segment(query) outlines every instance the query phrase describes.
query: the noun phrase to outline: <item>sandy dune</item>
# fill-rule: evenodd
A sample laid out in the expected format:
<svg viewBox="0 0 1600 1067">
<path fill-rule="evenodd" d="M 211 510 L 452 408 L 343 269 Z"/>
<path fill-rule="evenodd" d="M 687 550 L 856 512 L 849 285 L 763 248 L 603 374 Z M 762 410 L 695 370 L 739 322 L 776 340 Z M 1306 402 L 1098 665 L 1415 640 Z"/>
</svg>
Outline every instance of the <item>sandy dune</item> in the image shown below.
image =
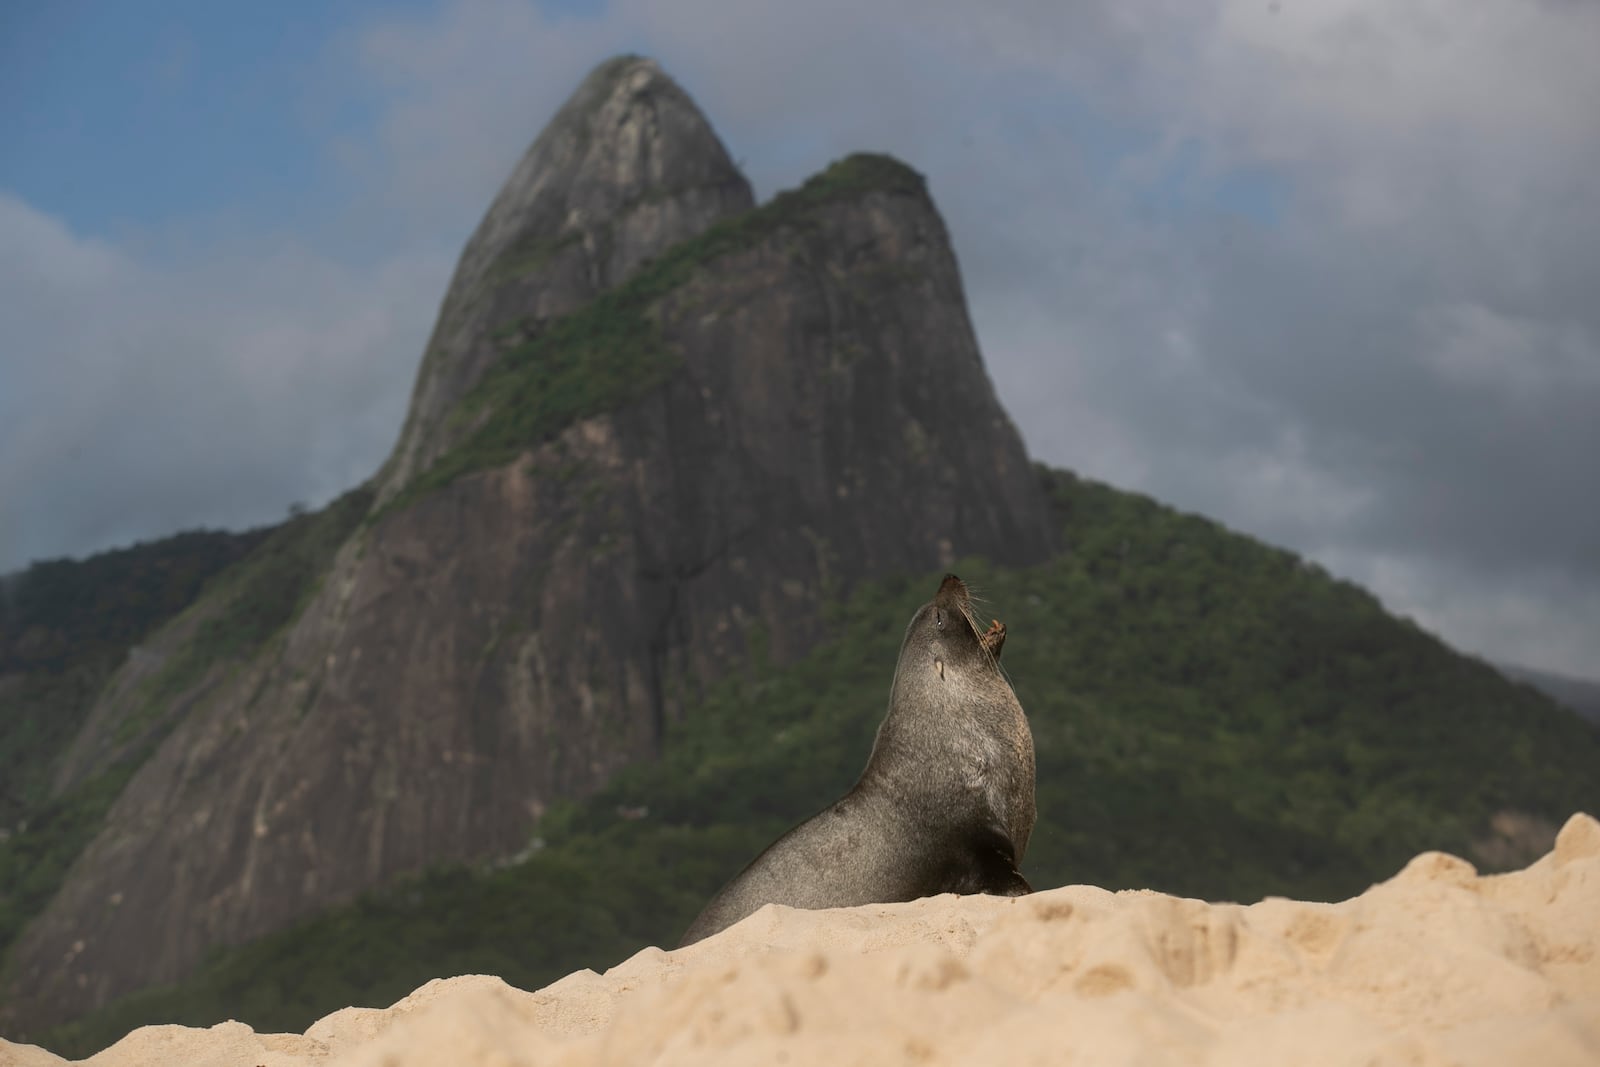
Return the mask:
<svg viewBox="0 0 1600 1067">
<path fill-rule="evenodd" d="M 303 1035 L 262 1035 L 234 1022 L 206 1029 L 144 1027 L 87 1061 L 97 1067 L 180 1064 L 208 1067 L 638 1064 L 987 1064 L 1003 1054 L 1008 1067 L 1024 1064 L 1289 1065 L 1600 1064 L 1600 822 L 1581 813 L 1567 821 L 1552 852 L 1522 872 L 1481 877 L 1462 859 L 1428 852 L 1359 897 L 1331 906 L 1271 898 L 1247 907 L 1074 885 L 1015 900 L 945 896 L 904 904 L 812 913 L 769 907 L 723 934 L 679 952 L 647 949 L 602 975 L 581 971 L 532 994 L 481 975 L 433 981 L 387 1010 L 348 1008 L 320 1020 Z M 0 1063 L 32 1067 L 65 1062 L 41 1049 L 0 1042 Z"/>
</svg>

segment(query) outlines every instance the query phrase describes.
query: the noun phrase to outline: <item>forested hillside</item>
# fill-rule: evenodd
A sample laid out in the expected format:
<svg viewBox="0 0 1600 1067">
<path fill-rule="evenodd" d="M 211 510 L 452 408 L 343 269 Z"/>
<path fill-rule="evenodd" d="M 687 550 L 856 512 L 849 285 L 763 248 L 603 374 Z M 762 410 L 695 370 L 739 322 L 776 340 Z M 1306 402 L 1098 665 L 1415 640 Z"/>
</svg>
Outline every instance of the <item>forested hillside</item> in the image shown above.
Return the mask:
<svg viewBox="0 0 1600 1067">
<path fill-rule="evenodd" d="M 96 692 L 138 639 L 191 603 L 207 580 L 251 551 L 267 533 L 266 529 L 237 534 L 214 531 L 192 531 L 79 560 L 45 560 L 0 579 L 0 784 L 0 826 L 10 827 L 43 800 L 56 758 L 80 727 Z"/>
<path fill-rule="evenodd" d="M 55 894 L 68 868 L 102 826 L 108 810 L 170 723 L 170 697 L 199 672 L 226 667 L 242 646 L 267 639 L 292 616 L 328 553 L 359 519 L 370 497 L 356 490 L 315 513 L 297 514 L 280 525 L 237 534 L 195 531 L 77 561 L 49 561 L 5 579 L 4 626 L 0 628 L 0 769 L 7 836 L 0 850 L 0 969 L 17 934 Z M 86 743 L 86 722 L 96 699 L 120 664 L 138 654 L 151 656 L 150 674 L 140 686 L 141 714 L 109 725 L 101 742 L 110 754 L 75 781 L 57 782 L 69 747 Z M 138 642 L 177 616 L 210 606 L 186 655 L 164 660 L 140 650 Z"/>
<path fill-rule="evenodd" d="M 1600 733 L 1566 710 L 1384 612 L 1372 596 L 1291 555 L 1149 500 L 1059 472 L 1043 472 L 1070 547 L 1049 564 L 1004 570 L 970 559 L 956 567 L 1009 629 L 1004 661 L 1032 724 L 1038 751 L 1038 823 L 1023 869 L 1037 888 L 1082 882 L 1247 902 L 1268 894 L 1338 900 L 1392 874 L 1416 851 L 1444 848 L 1486 866 L 1525 862 L 1550 842 L 1495 837 L 1506 813 L 1533 835 L 1576 810 L 1600 811 Z M 182 986 L 141 993 L 43 1037 L 47 1047 L 85 1055 L 139 1023 L 244 1020 L 261 1029 L 296 1029 L 345 1004 L 386 1005 L 432 977 L 484 971 L 531 989 L 581 967 L 606 968 L 645 945 L 671 946 L 709 894 L 782 830 L 838 797 L 862 768 L 882 714 L 905 622 L 939 580 L 938 573 L 899 576 L 862 587 L 830 613 L 831 638 L 800 662 L 778 670 L 757 651 L 747 670 L 718 684 L 669 734 L 661 759 L 627 770 L 586 803 L 564 805 L 545 818 L 525 851 L 492 867 L 435 869 L 211 960 Z"/>
</svg>

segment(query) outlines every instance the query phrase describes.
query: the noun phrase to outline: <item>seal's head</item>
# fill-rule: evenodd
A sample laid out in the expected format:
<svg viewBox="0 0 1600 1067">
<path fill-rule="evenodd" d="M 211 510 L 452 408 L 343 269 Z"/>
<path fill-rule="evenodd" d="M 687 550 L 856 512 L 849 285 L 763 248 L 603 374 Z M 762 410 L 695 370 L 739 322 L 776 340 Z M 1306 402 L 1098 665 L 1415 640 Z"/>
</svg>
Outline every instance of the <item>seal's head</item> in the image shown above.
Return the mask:
<svg viewBox="0 0 1600 1067">
<path fill-rule="evenodd" d="M 995 619 L 987 630 L 980 630 L 973 615 L 969 589 L 957 575 L 946 574 L 933 600 L 923 606 L 909 623 L 902 651 L 900 670 L 931 670 L 939 681 L 970 680 L 979 675 L 998 673 L 998 660 L 1005 637 L 1005 627 Z"/>
</svg>

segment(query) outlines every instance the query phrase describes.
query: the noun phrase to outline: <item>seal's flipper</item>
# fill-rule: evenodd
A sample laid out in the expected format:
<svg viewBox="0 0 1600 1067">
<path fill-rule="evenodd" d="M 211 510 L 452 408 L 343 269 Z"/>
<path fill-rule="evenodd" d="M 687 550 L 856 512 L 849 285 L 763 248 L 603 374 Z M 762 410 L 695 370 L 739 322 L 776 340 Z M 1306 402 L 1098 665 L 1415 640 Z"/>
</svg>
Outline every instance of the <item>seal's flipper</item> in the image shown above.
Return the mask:
<svg viewBox="0 0 1600 1067">
<path fill-rule="evenodd" d="M 1008 868 L 1000 877 L 992 881 L 982 892 L 991 895 L 1014 897 L 1028 895 L 1034 892 L 1033 888 L 1026 878 L 1013 868 Z"/>
<path fill-rule="evenodd" d="M 1005 625 L 995 618 L 986 632 L 978 636 L 980 641 L 994 660 L 999 661 L 1007 631 Z"/>
<path fill-rule="evenodd" d="M 965 891 L 1002 896 L 1018 896 L 1030 894 L 1033 890 L 1029 882 L 1016 868 L 1015 852 L 1010 837 L 996 827 L 990 827 L 981 832 L 975 844 L 975 878 Z"/>
</svg>

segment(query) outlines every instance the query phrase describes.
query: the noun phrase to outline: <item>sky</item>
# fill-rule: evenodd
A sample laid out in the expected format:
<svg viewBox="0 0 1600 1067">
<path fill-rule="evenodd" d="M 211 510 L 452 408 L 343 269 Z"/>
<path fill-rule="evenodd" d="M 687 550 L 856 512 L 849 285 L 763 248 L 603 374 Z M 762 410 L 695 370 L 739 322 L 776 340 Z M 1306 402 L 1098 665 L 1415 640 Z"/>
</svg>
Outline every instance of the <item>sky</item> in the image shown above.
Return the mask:
<svg viewBox="0 0 1600 1067">
<path fill-rule="evenodd" d="M 523 150 L 591 66 L 620 51 L 652 55 L 698 102 L 764 199 L 853 150 L 890 151 L 923 172 L 951 231 L 990 376 L 1036 458 L 1151 496 L 1308 556 L 1469 653 L 1577 676 L 1600 677 L 1600 94 L 1600 5 L 1586 0 L 1100 0 L 913 0 L 315 3 L 61 3 L 0 6 L 0 573 L 200 526 L 238 528 L 279 520 L 295 502 L 317 506 L 372 474 L 396 440 L 427 334 L 462 245 Z"/>
</svg>

